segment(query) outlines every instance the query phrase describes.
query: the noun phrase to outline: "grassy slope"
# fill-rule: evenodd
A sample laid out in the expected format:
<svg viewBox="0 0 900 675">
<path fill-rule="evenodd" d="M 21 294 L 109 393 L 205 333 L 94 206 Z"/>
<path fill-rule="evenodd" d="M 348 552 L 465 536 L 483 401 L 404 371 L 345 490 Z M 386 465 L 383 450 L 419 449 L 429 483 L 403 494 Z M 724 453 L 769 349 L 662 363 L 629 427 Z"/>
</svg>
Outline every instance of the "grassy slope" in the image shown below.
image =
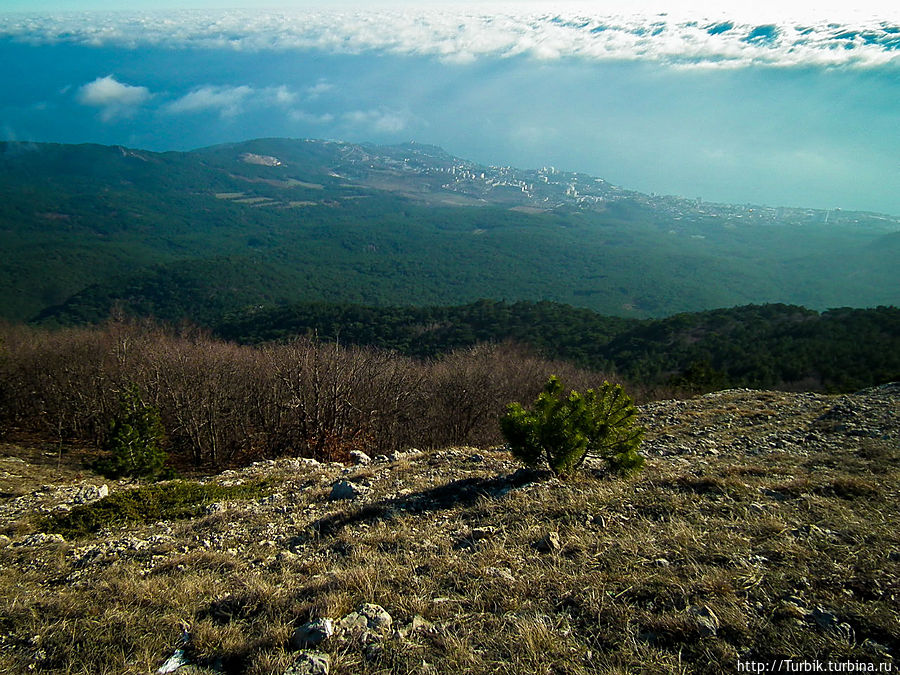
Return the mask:
<svg viewBox="0 0 900 675">
<path fill-rule="evenodd" d="M 66 543 L 0 547 L 0 614 L 3 618 L 0 667 L 22 673 L 33 663 L 41 672 L 140 673 L 157 668 L 188 630 L 190 658 L 232 673 L 280 673 L 296 656 L 287 644 L 295 626 L 314 617 L 341 617 L 364 601 L 383 605 L 402 629 L 418 616 L 426 621 L 422 629 L 382 641 L 380 652 L 337 640 L 324 643 L 335 673 L 423 673 L 423 660 L 440 673 L 508 673 L 735 672 L 737 660 L 781 658 L 884 661 L 899 654 L 900 539 L 896 530 L 900 477 L 896 397 L 831 397 L 738 391 L 645 406 L 650 461 L 645 471 L 629 482 L 587 473 L 570 483 L 524 478 L 503 451 L 450 449 L 341 472 L 340 467 L 298 468 L 285 461 L 221 475 L 214 483 L 266 481 L 273 493 L 261 499 L 237 499 L 209 515 L 148 525 L 133 524 Z M 58 474 L 50 459 L 37 454 L 25 465 L 4 458 L 4 490 L 16 484 L 37 509 L 70 499 L 74 487 L 33 489 L 44 483 L 73 485 L 76 477 Z M 341 477 L 369 484 L 373 491 L 360 502 L 328 501 L 330 483 Z M 18 545 L 37 522 L 4 498 L 5 531 Z M 560 550 L 542 550 L 539 542 L 550 532 L 559 533 Z M 713 631 L 697 617 L 715 615 Z M 6 444 L 6 455 L 23 450 Z"/>
</svg>

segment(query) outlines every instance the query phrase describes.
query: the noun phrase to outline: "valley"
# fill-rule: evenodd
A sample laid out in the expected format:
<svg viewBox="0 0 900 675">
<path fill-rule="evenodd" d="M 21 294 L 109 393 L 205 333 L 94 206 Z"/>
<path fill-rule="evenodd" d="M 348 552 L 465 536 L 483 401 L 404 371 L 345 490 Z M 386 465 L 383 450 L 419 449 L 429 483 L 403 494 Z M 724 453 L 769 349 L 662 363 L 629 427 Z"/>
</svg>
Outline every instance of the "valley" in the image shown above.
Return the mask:
<svg viewBox="0 0 900 675">
<path fill-rule="evenodd" d="M 0 316 L 58 325 L 102 321 L 114 307 L 167 320 L 215 323 L 225 313 L 254 306 L 302 302 L 345 302 L 373 305 L 452 305 L 488 298 L 511 301 L 555 301 L 609 315 L 644 318 L 744 304 L 782 302 L 820 309 L 898 304 L 895 262 L 900 240 L 899 218 L 871 213 L 706 203 L 698 199 L 645 195 L 609 184 L 605 180 L 548 167 L 534 170 L 481 166 L 425 145 L 374 146 L 322 141 L 265 139 L 183 152 L 154 153 L 112 146 L 5 143 L 0 146 L 0 242 L 7 258 L 0 272 Z"/>
</svg>

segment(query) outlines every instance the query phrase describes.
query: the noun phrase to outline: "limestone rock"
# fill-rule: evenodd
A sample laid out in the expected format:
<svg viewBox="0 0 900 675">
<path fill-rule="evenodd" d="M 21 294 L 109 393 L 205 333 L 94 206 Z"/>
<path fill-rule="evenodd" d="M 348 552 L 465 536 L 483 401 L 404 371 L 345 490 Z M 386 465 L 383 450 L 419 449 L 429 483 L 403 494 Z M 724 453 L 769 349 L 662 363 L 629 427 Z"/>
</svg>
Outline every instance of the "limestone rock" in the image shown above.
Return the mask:
<svg viewBox="0 0 900 675">
<path fill-rule="evenodd" d="M 28 547 L 39 546 L 49 544 L 58 544 L 65 543 L 65 539 L 62 535 L 54 533 L 50 534 L 44 533 L 35 533 L 13 545 L 19 547 Z"/>
<path fill-rule="evenodd" d="M 821 629 L 837 637 L 852 641 L 854 632 L 851 626 L 847 623 L 842 621 L 834 614 L 821 607 L 817 607 L 811 612 L 811 617 Z"/>
<path fill-rule="evenodd" d="M 720 626 L 719 619 L 709 607 L 705 605 L 701 607 L 692 606 L 688 608 L 688 613 L 700 630 L 701 635 L 706 636 L 715 636 Z"/>
<path fill-rule="evenodd" d="M 495 535 L 497 531 L 497 527 L 492 526 L 473 527 L 470 532 L 470 539 L 475 542 L 485 540 L 492 539 Z"/>
<path fill-rule="evenodd" d="M 392 625 L 392 618 L 386 610 L 379 605 L 371 603 L 364 603 L 358 609 L 339 620 L 335 626 L 337 630 L 359 638 L 364 642 L 368 642 L 388 634 Z"/>
<path fill-rule="evenodd" d="M 557 532 L 551 532 L 535 543 L 535 547 L 540 551 L 545 552 L 553 552 L 561 550 L 561 543 L 559 535 Z"/>
<path fill-rule="evenodd" d="M 485 570 L 485 574 L 492 577 L 502 579 L 509 582 L 515 582 L 516 578 L 508 567 L 487 567 Z"/>
<path fill-rule="evenodd" d="M 302 625 L 295 632 L 291 642 L 296 649 L 305 649 L 317 646 L 323 642 L 334 634 L 334 626 L 332 620 L 328 618 L 320 618 Z"/>
<path fill-rule="evenodd" d="M 299 653 L 295 662 L 284 671 L 282 675 L 328 675 L 330 671 L 330 655 L 321 652 L 310 650 L 304 650 Z"/>
<path fill-rule="evenodd" d="M 108 485 L 104 484 L 100 486 L 88 485 L 81 488 L 74 496 L 72 500 L 74 504 L 83 504 L 95 501 L 107 497 L 109 493 Z"/>
<path fill-rule="evenodd" d="M 372 460 L 370 456 L 362 451 L 354 450 L 349 453 L 350 458 L 351 462 L 355 465 L 365 465 L 371 463 Z"/>
<path fill-rule="evenodd" d="M 412 460 L 419 458 L 423 455 L 422 451 L 417 448 L 409 448 L 404 451 L 395 451 L 386 456 L 389 461 Z"/>
<path fill-rule="evenodd" d="M 407 638 L 412 634 L 418 632 L 428 632 L 434 630 L 434 624 L 419 615 L 415 615 L 411 622 L 399 628 L 397 632 L 401 638 Z"/>
<path fill-rule="evenodd" d="M 351 500 L 367 494 L 370 490 L 370 488 L 344 480 L 341 480 L 334 483 L 330 495 L 330 500 Z"/>
</svg>

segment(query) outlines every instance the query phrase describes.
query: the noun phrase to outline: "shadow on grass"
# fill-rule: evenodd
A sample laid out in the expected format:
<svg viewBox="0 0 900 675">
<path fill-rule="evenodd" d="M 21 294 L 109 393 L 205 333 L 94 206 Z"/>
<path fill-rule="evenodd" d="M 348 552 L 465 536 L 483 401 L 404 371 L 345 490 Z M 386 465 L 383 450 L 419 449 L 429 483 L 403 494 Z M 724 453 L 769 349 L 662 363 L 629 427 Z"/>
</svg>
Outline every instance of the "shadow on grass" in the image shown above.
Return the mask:
<svg viewBox="0 0 900 675">
<path fill-rule="evenodd" d="M 552 475 L 548 472 L 522 468 L 511 474 L 485 478 L 474 478 L 458 480 L 399 498 L 387 499 L 346 512 L 329 515 L 312 523 L 307 533 L 295 539 L 291 544 L 300 543 L 311 537 L 331 536 L 349 525 L 365 522 L 374 522 L 391 518 L 400 513 L 412 514 L 439 511 L 453 507 L 470 505 L 482 498 L 497 499 L 513 489 L 548 479 Z"/>
</svg>

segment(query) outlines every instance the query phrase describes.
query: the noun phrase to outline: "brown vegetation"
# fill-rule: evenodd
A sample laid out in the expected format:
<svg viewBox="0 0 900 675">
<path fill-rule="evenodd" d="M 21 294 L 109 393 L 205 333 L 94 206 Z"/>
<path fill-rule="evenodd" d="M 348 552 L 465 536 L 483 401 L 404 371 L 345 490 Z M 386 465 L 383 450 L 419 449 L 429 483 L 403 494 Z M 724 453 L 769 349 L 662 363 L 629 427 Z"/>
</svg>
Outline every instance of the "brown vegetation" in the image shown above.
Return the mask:
<svg viewBox="0 0 900 675">
<path fill-rule="evenodd" d="M 174 464 L 182 470 L 220 468 L 281 456 L 311 457 L 322 460 L 344 460 L 355 448 L 382 455 L 404 447 L 442 447 L 454 444 L 488 445 L 500 442 L 496 419 L 510 400 L 532 400 L 549 375 L 557 374 L 570 386 L 583 389 L 600 383 L 609 376 L 580 370 L 566 363 L 544 360 L 529 350 L 510 344 L 486 344 L 459 350 L 435 360 L 419 360 L 380 350 L 300 338 L 289 343 L 250 347 L 219 341 L 197 330 L 164 328 L 147 322 L 111 322 L 100 328 L 69 329 L 53 332 L 6 326 L 0 336 L 4 349 L 0 367 L 0 418 L 5 427 L 48 434 L 59 440 L 81 440 L 100 447 L 118 408 L 121 391 L 135 385 L 146 403 L 159 410 L 167 436 L 167 450 Z"/>
</svg>

